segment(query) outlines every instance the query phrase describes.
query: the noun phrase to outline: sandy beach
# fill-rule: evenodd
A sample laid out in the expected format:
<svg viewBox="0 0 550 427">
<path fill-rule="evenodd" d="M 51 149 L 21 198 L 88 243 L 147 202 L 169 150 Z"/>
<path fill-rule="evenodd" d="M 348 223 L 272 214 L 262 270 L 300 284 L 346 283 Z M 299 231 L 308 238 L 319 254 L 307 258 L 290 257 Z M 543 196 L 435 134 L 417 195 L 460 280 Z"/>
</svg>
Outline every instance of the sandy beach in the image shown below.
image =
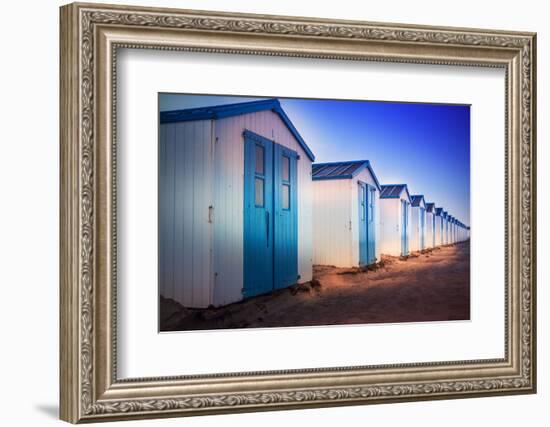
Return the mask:
<svg viewBox="0 0 550 427">
<path fill-rule="evenodd" d="M 368 268 L 345 269 L 328 266 L 314 266 L 314 279 L 310 282 L 218 308 L 188 309 L 170 299 L 160 298 L 160 331 L 166 331 L 295 326 L 410 322 L 456 320 L 466 320 L 470 318 L 470 247 L 468 241 L 410 254 L 407 258 L 383 256 L 380 262 Z"/>
</svg>

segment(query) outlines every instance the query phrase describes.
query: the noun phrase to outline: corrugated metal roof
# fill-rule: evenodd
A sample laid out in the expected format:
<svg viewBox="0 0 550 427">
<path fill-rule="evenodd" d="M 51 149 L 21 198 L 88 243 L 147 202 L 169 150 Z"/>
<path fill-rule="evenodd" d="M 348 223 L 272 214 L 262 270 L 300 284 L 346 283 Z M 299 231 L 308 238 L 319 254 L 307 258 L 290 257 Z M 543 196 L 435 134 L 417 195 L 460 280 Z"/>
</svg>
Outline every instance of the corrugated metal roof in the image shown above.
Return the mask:
<svg viewBox="0 0 550 427">
<path fill-rule="evenodd" d="M 278 115 L 296 139 L 310 159 L 314 161 L 315 157 L 313 153 L 309 148 L 282 108 L 278 99 L 269 99 L 265 100 L 220 105 L 187 109 L 160 112 L 160 124 L 199 120 L 217 119 L 235 116 L 267 110 L 271 110 Z"/>
<path fill-rule="evenodd" d="M 413 207 L 417 207 L 421 205 L 419 204 L 424 200 L 424 196 L 422 195 L 412 195 L 411 198 L 411 204 Z M 424 203 L 425 205 L 425 202 Z"/>
<path fill-rule="evenodd" d="M 326 163 L 316 163 L 312 165 L 312 180 L 349 179 L 352 178 L 365 168 L 368 168 L 379 190 L 381 188 L 378 180 L 368 160 L 357 160 L 353 161 L 334 162 Z"/>
<path fill-rule="evenodd" d="M 381 187 L 380 198 L 399 198 L 403 190 L 407 191 L 407 196 L 410 201 L 410 197 L 407 186 L 406 184 L 394 184 L 390 185 L 382 185 Z"/>
</svg>

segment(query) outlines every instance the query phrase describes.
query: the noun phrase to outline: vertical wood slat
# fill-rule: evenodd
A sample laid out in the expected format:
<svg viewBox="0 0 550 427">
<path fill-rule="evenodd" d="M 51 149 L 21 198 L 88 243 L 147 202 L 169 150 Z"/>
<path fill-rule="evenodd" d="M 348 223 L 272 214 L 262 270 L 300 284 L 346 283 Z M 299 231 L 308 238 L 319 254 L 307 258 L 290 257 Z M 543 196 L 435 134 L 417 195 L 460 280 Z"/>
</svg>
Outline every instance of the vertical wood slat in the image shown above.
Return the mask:
<svg viewBox="0 0 550 427">
<path fill-rule="evenodd" d="M 161 295 L 174 299 L 187 306 L 198 306 L 207 304 L 209 284 L 203 292 L 203 282 L 209 283 L 211 272 L 209 256 L 210 252 L 208 213 L 208 207 L 212 204 L 210 191 L 202 187 L 209 182 L 204 178 L 210 174 L 210 132 L 208 122 L 192 123 L 161 124 L 161 165 L 160 175 L 161 185 L 159 201 L 160 232 L 161 271 L 159 275 Z"/>
</svg>

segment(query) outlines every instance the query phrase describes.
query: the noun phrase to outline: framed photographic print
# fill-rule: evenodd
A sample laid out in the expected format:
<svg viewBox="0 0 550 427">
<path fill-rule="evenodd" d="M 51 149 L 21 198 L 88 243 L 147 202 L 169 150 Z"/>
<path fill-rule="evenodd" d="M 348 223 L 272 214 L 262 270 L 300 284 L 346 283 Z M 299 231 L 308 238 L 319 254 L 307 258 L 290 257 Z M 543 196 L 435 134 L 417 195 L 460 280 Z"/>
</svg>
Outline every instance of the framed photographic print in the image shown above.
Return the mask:
<svg viewBox="0 0 550 427">
<path fill-rule="evenodd" d="M 98 421 L 527 393 L 536 392 L 536 311 L 535 34 L 513 32 L 88 4 L 73 4 L 61 7 L 61 418 L 72 423 Z"/>
</svg>

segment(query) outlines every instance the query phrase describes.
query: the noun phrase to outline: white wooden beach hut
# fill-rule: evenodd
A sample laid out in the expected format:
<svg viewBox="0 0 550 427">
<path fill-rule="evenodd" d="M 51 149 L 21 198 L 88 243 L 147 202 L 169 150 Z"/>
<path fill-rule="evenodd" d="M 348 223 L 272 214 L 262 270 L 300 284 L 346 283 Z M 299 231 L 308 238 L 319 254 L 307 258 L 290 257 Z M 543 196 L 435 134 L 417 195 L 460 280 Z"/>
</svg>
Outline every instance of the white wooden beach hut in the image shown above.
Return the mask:
<svg viewBox="0 0 550 427">
<path fill-rule="evenodd" d="M 425 200 L 423 195 L 411 195 L 411 216 L 410 239 L 410 251 L 419 251 L 425 249 L 426 243 L 426 207 Z"/>
<path fill-rule="evenodd" d="M 450 239 L 449 238 L 449 215 L 447 211 L 443 211 L 443 217 L 444 221 L 443 222 L 444 226 L 443 233 L 443 243 L 441 243 L 445 245 L 449 244 Z"/>
<path fill-rule="evenodd" d="M 398 184 L 394 185 L 382 185 L 380 193 L 380 253 L 394 256 L 409 255 L 410 226 L 411 218 L 411 198 L 406 184 Z"/>
<path fill-rule="evenodd" d="M 452 229 L 453 229 L 452 237 L 453 243 L 456 243 L 458 241 L 457 232 L 457 220 L 454 216 L 452 220 L 453 225 Z"/>
<path fill-rule="evenodd" d="M 351 161 L 313 164 L 312 170 L 313 190 L 313 263 L 319 265 L 332 265 L 340 267 L 350 267 L 373 264 L 380 259 L 379 232 L 379 204 L 380 184 L 368 160 Z"/>
<path fill-rule="evenodd" d="M 467 241 L 470 237 L 470 227 L 469 227 L 464 224 L 462 224 L 462 227 L 463 241 Z"/>
<path fill-rule="evenodd" d="M 463 229 L 463 225 L 461 221 L 457 220 L 456 225 L 456 227 L 457 241 L 460 242 L 464 241 Z"/>
<path fill-rule="evenodd" d="M 312 279 L 312 194 L 311 167 L 314 156 L 276 99 L 258 101 L 160 113 L 159 188 L 159 269 L 160 295 L 174 299 L 186 307 L 220 306 L 300 282 L 306 282 Z"/>
<path fill-rule="evenodd" d="M 448 216 L 449 230 L 449 244 L 451 244 L 455 243 L 454 228 L 454 217 L 451 215 Z"/>
<path fill-rule="evenodd" d="M 444 221 L 443 208 L 439 207 L 435 207 L 435 246 L 440 246 L 444 244 L 444 230 L 445 226 Z"/>
<path fill-rule="evenodd" d="M 435 203 L 426 203 L 426 237 L 425 244 L 426 248 L 432 248 L 436 246 L 435 242 L 436 238 L 436 224 Z"/>
</svg>

